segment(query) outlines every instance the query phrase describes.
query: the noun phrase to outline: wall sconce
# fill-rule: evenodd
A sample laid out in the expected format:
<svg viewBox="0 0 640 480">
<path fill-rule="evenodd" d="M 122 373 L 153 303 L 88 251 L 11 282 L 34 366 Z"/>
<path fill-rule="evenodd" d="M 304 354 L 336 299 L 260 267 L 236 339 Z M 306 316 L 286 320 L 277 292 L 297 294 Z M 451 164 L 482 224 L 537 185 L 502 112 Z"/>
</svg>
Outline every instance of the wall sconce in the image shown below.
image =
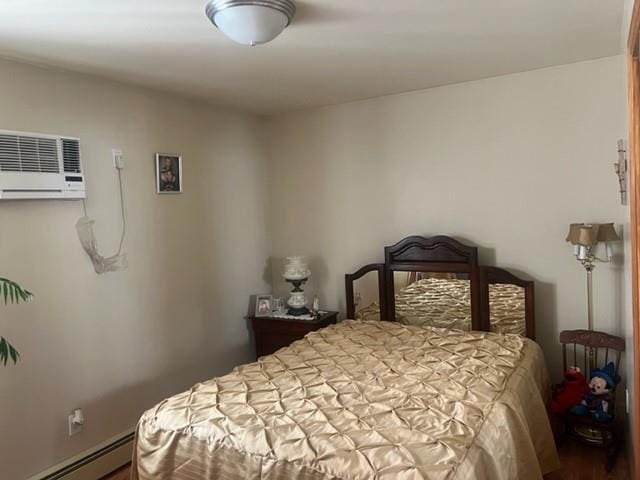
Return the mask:
<svg viewBox="0 0 640 480">
<path fill-rule="evenodd" d="M 627 205 L 627 177 L 628 167 L 626 154 L 626 150 L 624 147 L 624 140 L 618 140 L 618 162 L 614 164 L 614 169 L 618 177 L 621 199 L 621 205 Z"/>
<path fill-rule="evenodd" d="M 616 231 L 613 223 L 601 224 L 589 224 L 578 223 L 570 225 L 570 230 L 565 241 L 571 242 L 574 248 L 574 255 L 587 271 L 587 278 L 588 314 L 588 329 L 593 331 L 593 288 L 592 273 L 595 268 L 597 262 L 606 263 L 611 262 L 613 254 L 611 244 L 621 240 Z M 606 258 L 602 259 L 597 256 L 595 250 L 599 243 L 605 243 Z"/>
</svg>

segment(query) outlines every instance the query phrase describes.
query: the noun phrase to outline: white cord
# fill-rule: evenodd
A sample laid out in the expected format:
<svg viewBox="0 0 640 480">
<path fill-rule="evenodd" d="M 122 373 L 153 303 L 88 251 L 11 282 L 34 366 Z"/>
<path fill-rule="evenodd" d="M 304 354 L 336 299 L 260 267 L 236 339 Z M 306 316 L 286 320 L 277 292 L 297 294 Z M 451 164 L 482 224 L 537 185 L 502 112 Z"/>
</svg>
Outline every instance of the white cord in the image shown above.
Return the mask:
<svg viewBox="0 0 640 480">
<path fill-rule="evenodd" d="M 126 221 L 124 201 L 124 196 L 121 171 L 123 170 L 121 168 L 117 168 L 119 185 L 119 191 L 121 207 L 122 231 L 118 250 L 116 255 L 120 255 L 122 251 L 125 238 L 126 234 Z M 87 217 L 86 199 L 82 199 L 83 211 L 85 217 Z"/>
<path fill-rule="evenodd" d="M 94 221 L 89 218 L 87 214 L 86 203 L 83 198 L 83 204 L 84 216 L 77 221 L 76 228 L 80 241 L 84 249 L 91 259 L 96 273 L 101 274 L 114 271 L 121 270 L 127 267 L 127 261 L 126 254 L 122 253 L 126 232 L 126 219 L 124 201 L 124 193 L 122 181 L 121 169 L 118 167 L 118 176 L 120 200 L 121 205 L 122 229 L 118 252 L 113 256 L 106 258 L 99 254 L 97 243 L 93 230 Z"/>
<path fill-rule="evenodd" d="M 118 174 L 120 197 L 121 206 L 122 226 L 122 233 L 121 237 L 118 251 L 117 255 L 121 254 L 126 233 L 126 220 L 124 202 L 124 197 L 122 181 L 121 170 L 122 169 L 118 168 Z"/>
</svg>

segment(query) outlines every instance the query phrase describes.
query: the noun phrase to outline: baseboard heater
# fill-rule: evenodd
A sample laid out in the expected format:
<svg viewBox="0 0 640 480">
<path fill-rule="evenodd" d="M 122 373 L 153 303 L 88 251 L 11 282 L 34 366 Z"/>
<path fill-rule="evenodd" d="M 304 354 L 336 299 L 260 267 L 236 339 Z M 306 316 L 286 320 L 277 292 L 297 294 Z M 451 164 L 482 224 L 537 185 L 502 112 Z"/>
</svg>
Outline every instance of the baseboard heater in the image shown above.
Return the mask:
<svg viewBox="0 0 640 480">
<path fill-rule="evenodd" d="M 27 480 L 97 480 L 125 465 L 131 461 L 134 435 L 134 431 L 128 431 L 76 456 L 69 460 L 33 477 Z"/>
</svg>

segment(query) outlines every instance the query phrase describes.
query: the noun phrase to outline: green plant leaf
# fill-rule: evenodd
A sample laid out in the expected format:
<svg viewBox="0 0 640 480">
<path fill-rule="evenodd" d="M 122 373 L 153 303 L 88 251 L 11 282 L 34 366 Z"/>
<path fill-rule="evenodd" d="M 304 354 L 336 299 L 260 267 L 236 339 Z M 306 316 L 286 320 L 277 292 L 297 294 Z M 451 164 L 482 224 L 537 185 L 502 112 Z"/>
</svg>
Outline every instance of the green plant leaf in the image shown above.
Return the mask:
<svg viewBox="0 0 640 480">
<path fill-rule="evenodd" d="M 9 354 L 14 364 L 16 364 L 20 356 L 18 351 L 11 345 L 9 345 Z"/>
<path fill-rule="evenodd" d="M 0 337 L 0 363 L 6 366 L 10 358 L 15 365 L 20 357 L 19 353 L 4 337 Z"/>
<path fill-rule="evenodd" d="M 33 298 L 33 294 L 16 283 L 5 278 L 0 278 L 0 296 L 2 296 L 5 304 L 12 303 L 28 302 Z M 0 337 L 0 364 L 6 366 L 10 359 L 15 365 L 20 357 L 19 353 L 4 337 Z"/>
<path fill-rule="evenodd" d="M 8 359 L 8 342 L 2 337 L 0 337 L 0 362 L 4 364 L 4 366 L 6 366 Z"/>
<path fill-rule="evenodd" d="M 25 302 L 29 301 L 33 298 L 33 294 L 16 283 L 10 280 L 0 277 L 0 286 L 2 289 L 2 294 L 4 298 L 4 304 L 13 303 L 18 303 L 21 301 Z"/>
</svg>

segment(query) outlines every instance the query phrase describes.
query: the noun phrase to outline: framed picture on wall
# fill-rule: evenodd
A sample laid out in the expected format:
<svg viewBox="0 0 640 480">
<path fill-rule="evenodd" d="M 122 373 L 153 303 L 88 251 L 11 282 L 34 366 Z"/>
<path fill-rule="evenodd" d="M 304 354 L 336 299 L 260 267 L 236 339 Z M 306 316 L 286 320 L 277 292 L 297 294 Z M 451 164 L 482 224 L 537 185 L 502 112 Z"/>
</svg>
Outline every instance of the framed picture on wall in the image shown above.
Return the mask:
<svg viewBox="0 0 640 480">
<path fill-rule="evenodd" d="M 156 181 L 157 193 L 162 194 L 169 194 L 182 193 L 183 189 L 182 184 L 182 156 L 175 154 L 156 153 Z"/>
</svg>

